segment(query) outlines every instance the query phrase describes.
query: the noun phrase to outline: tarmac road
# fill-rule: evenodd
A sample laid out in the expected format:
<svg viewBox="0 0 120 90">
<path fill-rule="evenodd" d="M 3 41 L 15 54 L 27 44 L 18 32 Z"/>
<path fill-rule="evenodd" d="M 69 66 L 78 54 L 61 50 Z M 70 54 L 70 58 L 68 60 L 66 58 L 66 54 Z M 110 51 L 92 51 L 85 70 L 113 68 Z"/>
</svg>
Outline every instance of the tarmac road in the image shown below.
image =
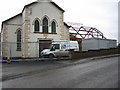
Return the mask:
<svg viewBox="0 0 120 90">
<path fill-rule="evenodd" d="M 47 61 L 45 62 L 39 63 L 41 62 L 32 64 L 28 62 L 26 62 L 27 64 L 23 63 L 25 64 L 21 65 L 17 63 L 17 65 L 13 64 L 13 67 L 12 65 L 8 65 L 8 67 L 7 67 L 6 63 L 3 67 L 3 71 L 4 75 L 9 74 L 7 75 L 12 75 L 12 72 L 14 72 L 13 76 L 14 74 L 15 76 L 15 72 L 17 73 L 16 75 L 17 76 L 17 74 L 22 72 L 24 71 L 27 73 L 23 74 L 22 73 L 20 77 L 19 74 L 18 77 L 14 78 L 9 78 L 4 80 L 2 84 L 3 86 L 3 88 L 118 88 L 118 57 L 110 57 L 112 58 L 107 58 L 96 60 L 88 61 L 90 62 L 71 64 L 69 66 L 67 62 L 55 62 L 55 61 L 52 63 Z M 11 72 L 5 70 L 8 68 L 12 68 L 8 70 L 12 70 Z M 19 66 L 19 70 L 18 70 L 14 68 L 18 68 Z M 30 73 L 28 73 L 28 71 L 29 69 Z M 21 66 L 21 70 L 20 68 Z"/>
</svg>

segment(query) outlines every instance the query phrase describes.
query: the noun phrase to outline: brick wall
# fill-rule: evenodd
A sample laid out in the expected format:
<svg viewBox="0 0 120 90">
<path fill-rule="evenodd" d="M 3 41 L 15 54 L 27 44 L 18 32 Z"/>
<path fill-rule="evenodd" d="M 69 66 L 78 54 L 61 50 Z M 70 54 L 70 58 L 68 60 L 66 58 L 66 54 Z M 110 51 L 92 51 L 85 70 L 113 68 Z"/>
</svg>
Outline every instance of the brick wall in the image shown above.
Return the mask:
<svg viewBox="0 0 120 90">
<path fill-rule="evenodd" d="M 120 53 L 120 49 L 116 48 L 114 48 L 112 49 L 97 50 L 93 50 L 84 52 L 77 52 L 71 53 L 71 57 L 73 60 L 76 59 L 80 59 L 84 58 L 97 56 L 108 55 L 116 54 Z"/>
</svg>

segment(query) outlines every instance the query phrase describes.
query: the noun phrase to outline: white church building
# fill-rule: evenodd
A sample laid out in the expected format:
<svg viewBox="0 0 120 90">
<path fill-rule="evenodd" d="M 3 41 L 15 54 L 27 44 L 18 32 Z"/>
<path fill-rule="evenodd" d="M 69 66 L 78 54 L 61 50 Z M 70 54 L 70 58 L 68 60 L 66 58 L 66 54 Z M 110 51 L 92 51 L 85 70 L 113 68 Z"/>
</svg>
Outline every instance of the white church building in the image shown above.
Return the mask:
<svg viewBox="0 0 120 90">
<path fill-rule="evenodd" d="M 41 50 L 45 48 L 45 47 L 49 47 L 49 46 L 52 40 L 53 41 L 70 40 L 69 30 L 69 26 L 64 22 L 64 13 L 65 11 L 55 3 L 52 1 L 48 1 L 44 2 L 40 0 L 39 0 L 26 5 L 25 5 L 21 13 L 17 15 L 12 17 L 9 19 L 2 22 L 1 38 L 2 46 L 2 56 L 5 57 L 10 57 L 8 56 L 15 57 L 21 57 L 26 58 L 39 57 L 40 55 Z M 40 42 L 45 42 L 41 44 Z"/>
</svg>

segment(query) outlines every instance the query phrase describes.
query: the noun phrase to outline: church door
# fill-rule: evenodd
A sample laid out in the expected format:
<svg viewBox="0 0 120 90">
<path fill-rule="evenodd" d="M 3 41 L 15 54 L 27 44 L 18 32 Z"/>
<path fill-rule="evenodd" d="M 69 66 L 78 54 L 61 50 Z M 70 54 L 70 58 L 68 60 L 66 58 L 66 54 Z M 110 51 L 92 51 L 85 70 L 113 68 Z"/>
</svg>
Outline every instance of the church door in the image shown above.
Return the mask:
<svg viewBox="0 0 120 90">
<path fill-rule="evenodd" d="M 52 42 L 51 40 L 39 40 L 39 57 L 41 57 L 41 51 L 45 49 L 48 49 L 50 46 Z"/>
</svg>

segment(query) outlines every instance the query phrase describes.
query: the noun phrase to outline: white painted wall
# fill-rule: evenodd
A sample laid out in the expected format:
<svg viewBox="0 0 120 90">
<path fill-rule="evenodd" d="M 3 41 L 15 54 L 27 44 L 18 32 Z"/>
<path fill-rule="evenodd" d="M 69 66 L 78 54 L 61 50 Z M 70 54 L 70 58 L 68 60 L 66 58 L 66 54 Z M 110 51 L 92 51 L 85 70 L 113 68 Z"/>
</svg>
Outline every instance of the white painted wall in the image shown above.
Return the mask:
<svg viewBox="0 0 120 90">
<path fill-rule="evenodd" d="M 33 22 L 34 23 L 33 21 L 37 18 L 39 18 L 41 22 L 40 25 L 41 23 L 40 28 L 40 32 L 42 32 L 42 21 L 44 16 L 47 15 L 49 24 L 49 27 L 48 32 L 51 33 L 51 24 L 52 20 L 56 20 L 57 23 L 56 24 L 57 28 L 56 26 L 56 33 L 58 34 L 47 34 L 47 40 L 48 39 L 52 39 L 54 41 L 59 41 L 60 39 L 60 32 L 61 34 L 60 30 L 61 26 L 60 28 L 61 19 L 62 19 L 61 15 L 62 11 L 61 11 L 52 4 L 50 3 L 38 2 L 40 3 L 35 4 L 30 6 L 29 9 L 31 11 L 30 20 L 30 32 L 29 37 L 30 35 L 29 42 L 38 42 L 40 37 L 40 39 L 46 39 L 46 37 L 44 37 L 45 34 L 38 33 L 34 33 L 34 26 Z M 29 44 L 30 49 L 29 47 L 30 55 L 32 57 L 39 57 L 39 44 L 33 44 L 35 43 L 31 44 L 33 43 Z M 65 37 L 67 36 L 66 30 L 69 30 L 65 28 L 64 29 Z M 64 38 L 65 39 L 66 41 L 66 38 Z M 62 23 L 64 23 L 63 21 Z"/>
<path fill-rule="evenodd" d="M 30 26 L 31 24 L 30 29 L 31 29 L 30 32 L 30 37 L 29 41 L 37 41 L 37 38 L 44 38 L 43 35 L 44 34 L 38 34 L 34 33 L 34 25 L 32 25 L 32 24 L 35 19 L 35 18 L 39 18 L 41 20 L 41 24 L 42 24 L 42 20 L 45 15 L 47 15 L 49 18 L 49 34 L 50 32 L 51 32 L 51 28 L 50 24 L 51 26 L 51 22 L 54 18 L 57 22 L 58 26 L 56 30 L 57 32 L 57 34 L 50 34 L 48 35 L 48 38 L 53 38 L 53 40 L 60 40 L 60 12 L 62 12 L 55 7 L 55 6 L 50 3 L 45 3 L 39 2 L 41 3 L 38 3 L 29 7 L 32 11 L 32 13 L 30 17 Z M 40 32 L 42 32 L 42 26 L 40 26 Z"/>
<path fill-rule="evenodd" d="M 116 48 L 117 44 L 117 41 L 116 40 L 106 39 L 95 38 L 92 38 L 88 39 L 83 39 L 82 44 L 82 51 L 95 50 L 103 49 Z"/>
<path fill-rule="evenodd" d="M 14 57 L 21 57 L 22 56 L 22 52 L 21 51 L 17 51 L 17 43 L 16 45 L 17 39 L 17 34 L 16 33 L 17 29 L 20 29 L 18 28 L 22 29 L 22 26 L 19 25 L 22 25 L 22 16 L 20 15 L 8 21 L 7 22 L 6 27 L 7 25 L 7 33 L 8 33 L 7 37 L 8 43 L 7 42 L 8 46 L 7 49 L 8 47 L 8 52 L 7 56 Z"/>
</svg>

